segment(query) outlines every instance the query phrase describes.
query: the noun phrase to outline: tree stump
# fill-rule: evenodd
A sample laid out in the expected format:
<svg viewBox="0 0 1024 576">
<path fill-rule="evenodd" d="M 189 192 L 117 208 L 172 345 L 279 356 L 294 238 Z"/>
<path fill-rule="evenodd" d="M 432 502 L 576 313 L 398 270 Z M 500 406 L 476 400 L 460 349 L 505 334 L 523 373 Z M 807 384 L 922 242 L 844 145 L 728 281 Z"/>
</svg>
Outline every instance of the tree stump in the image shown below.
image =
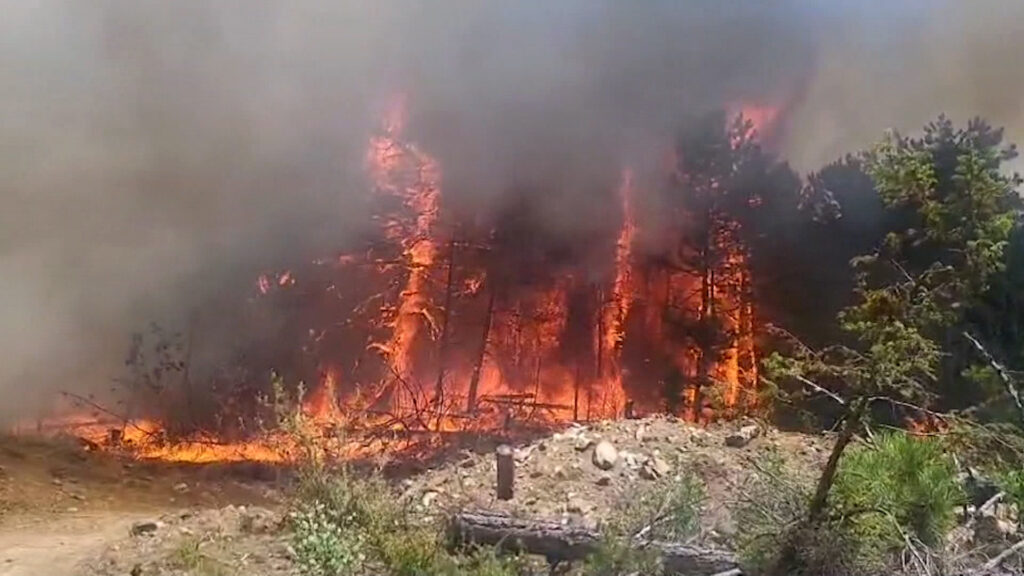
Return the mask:
<svg viewBox="0 0 1024 576">
<path fill-rule="evenodd" d="M 496 450 L 497 470 L 497 498 L 501 500 L 509 500 L 513 498 L 514 477 L 515 473 L 514 468 L 515 467 L 513 450 L 510 446 L 502 444 L 498 446 Z"/>
</svg>

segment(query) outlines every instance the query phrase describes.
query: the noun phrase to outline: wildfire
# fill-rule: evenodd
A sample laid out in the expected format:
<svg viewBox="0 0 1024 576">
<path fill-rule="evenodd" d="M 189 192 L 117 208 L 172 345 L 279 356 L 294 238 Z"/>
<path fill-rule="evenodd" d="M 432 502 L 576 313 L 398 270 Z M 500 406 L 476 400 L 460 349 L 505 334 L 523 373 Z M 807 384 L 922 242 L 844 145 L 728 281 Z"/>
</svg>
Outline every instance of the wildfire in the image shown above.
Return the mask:
<svg viewBox="0 0 1024 576">
<path fill-rule="evenodd" d="M 308 329 L 319 375 L 298 411 L 317 437 L 340 455 L 367 454 L 385 450 L 382 438 L 479 430 L 508 430 L 517 423 L 546 426 L 572 420 L 613 418 L 622 415 L 629 403 L 651 411 L 669 409 L 697 422 L 752 408 L 757 379 L 754 340 L 755 315 L 747 257 L 735 222 L 716 222 L 714 238 L 696 271 L 678 263 L 651 262 L 635 249 L 644 231 L 640 221 L 644 198 L 631 169 L 623 169 L 616 195 L 622 217 L 616 232 L 609 229 L 601 278 L 584 266 L 530 260 L 530 279 L 495 272 L 517 245 L 497 251 L 493 232 L 505 223 L 486 222 L 487 232 L 464 238 L 440 225 L 453 220 L 444 201 L 441 164 L 404 135 L 405 109 L 401 105 L 390 108 L 379 133 L 370 138 L 365 163 L 381 207 L 376 216 L 380 241 L 368 248 L 310 261 L 332 275 L 324 285 L 334 303 L 352 292 L 354 304 L 348 316 Z M 50 422 L 55 429 L 71 431 L 91 447 L 123 448 L 140 457 L 174 461 L 286 461 L 301 448 L 294 439 L 274 427 L 230 443 L 216 433 L 193 434 L 184 441 L 170 442 L 161 423 L 149 418 L 122 422 L 78 417 Z M 300 268 L 258 276 L 257 291 L 291 297 L 317 288 Z M 742 106 L 742 113 L 759 132 L 770 130 L 778 112 L 771 107 Z M 338 342 L 371 354 L 342 354 Z M 713 327 L 726 335 L 724 342 L 707 339 Z M 348 338 L 330 338 L 331 330 L 352 330 Z M 300 283 L 302 290 L 282 290 Z"/>
<path fill-rule="evenodd" d="M 776 127 L 781 111 L 779 107 L 765 104 L 743 103 L 732 107 L 733 113 L 740 116 L 751 123 L 756 138 L 763 140 L 770 138 Z"/>
<path fill-rule="evenodd" d="M 425 321 L 434 326 L 428 289 L 431 268 L 435 263 L 438 251 L 433 229 L 439 212 L 441 190 L 440 186 L 441 172 L 436 161 L 416 148 L 401 141 L 401 134 L 403 113 L 400 108 L 389 114 L 384 134 L 372 139 L 368 158 L 371 172 L 378 190 L 398 195 L 409 210 L 415 215 L 411 226 L 403 226 L 395 220 L 389 231 L 400 239 L 408 277 L 400 294 L 396 314 L 391 322 L 392 334 L 388 343 L 380 348 L 386 351 L 394 382 L 391 387 L 391 403 L 394 410 L 408 409 L 412 400 L 402 390 L 401 384 L 413 378 L 412 350 Z M 414 173 L 410 182 L 405 171 Z"/>
</svg>

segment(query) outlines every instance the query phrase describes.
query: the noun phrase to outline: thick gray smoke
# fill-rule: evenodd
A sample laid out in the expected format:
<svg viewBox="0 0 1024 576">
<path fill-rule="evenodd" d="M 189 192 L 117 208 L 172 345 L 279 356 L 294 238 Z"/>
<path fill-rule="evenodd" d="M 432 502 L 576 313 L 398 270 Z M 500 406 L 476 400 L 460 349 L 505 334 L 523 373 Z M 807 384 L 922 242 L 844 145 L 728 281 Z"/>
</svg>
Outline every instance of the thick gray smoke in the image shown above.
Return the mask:
<svg viewBox="0 0 1024 576">
<path fill-rule="evenodd" d="M 786 111 L 779 151 L 803 170 L 869 143 L 886 127 L 913 128 L 939 112 L 985 115 L 1019 137 L 1024 126 L 1022 50 L 1016 41 L 1024 16 L 1020 1 L 790 2 L 767 3 L 567 1 L 479 2 L 438 0 L 374 2 L 236 0 L 219 2 L 0 0 L 0 271 L 0 420 L 46 407 L 57 389 L 102 389 L 117 372 L 131 331 L 153 319 L 181 319 L 191 309 L 251 281 L 258 271 L 339 246 L 365 223 L 363 157 L 368 134 L 392 95 L 406 95 L 414 137 L 443 163 L 446 198 L 488 207 L 509 187 L 540 182 L 584 196 L 590 187 L 612 182 L 621 165 L 658 158 L 681 117 L 742 102 L 779 106 Z M 580 226 L 579 204 L 561 199 L 548 210 L 552 227 Z"/>
</svg>

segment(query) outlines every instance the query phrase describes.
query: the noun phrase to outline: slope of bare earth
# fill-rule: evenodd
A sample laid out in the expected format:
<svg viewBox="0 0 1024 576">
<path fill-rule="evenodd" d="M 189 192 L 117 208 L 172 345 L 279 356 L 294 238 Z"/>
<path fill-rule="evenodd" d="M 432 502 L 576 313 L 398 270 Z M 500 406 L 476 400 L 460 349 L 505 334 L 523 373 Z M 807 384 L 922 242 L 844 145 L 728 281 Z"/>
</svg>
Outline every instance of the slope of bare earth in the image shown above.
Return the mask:
<svg viewBox="0 0 1024 576">
<path fill-rule="evenodd" d="M 220 466 L 196 467 L 163 463 L 126 460 L 104 454 L 85 451 L 74 439 L 37 440 L 22 438 L 0 437 L 0 576 L 62 576 L 86 573 L 84 566 L 102 557 L 109 547 L 129 538 L 133 526 L 172 511 L 218 509 L 230 503 L 273 505 L 277 497 L 272 485 L 265 480 L 254 479 L 253 468 L 241 470 Z M 130 569 L 111 574 L 129 574 Z"/>
<path fill-rule="evenodd" d="M 253 480 L 253 469 L 238 477 L 230 469 L 216 466 L 194 467 L 127 461 L 82 451 L 73 445 L 0 440 L 0 576 L 60 576 L 171 575 L 230 576 L 240 574 L 283 576 L 295 573 L 277 480 Z M 642 488 L 655 486 L 655 478 L 671 478 L 686 473 L 699 478 L 705 486 L 701 537 L 710 543 L 723 539 L 733 530 L 728 509 L 758 459 L 776 452 L 795 472 L 813 476 L 827 455 L 828 438 L 759 428 L 757 437 L 739 447 L 728 446 L 727 438 L 743 428 L 743 423 L 729 423 L 700 428 L 667 416 L 570 427 L 517 446 L 515 495 L 509 502 L 495 499 L 494 439 L 470 439 L 430 465 L 420 461 L 400 463 L 396 486 L 422 516 L 439 519 L 453 509 L 471 508 L 503 511 L 529 517 L 556 519 L 568 524 L 595 525 L 608 516 L 618 502 L 629 502 Z M 594 464 L 595 444 L 603 439 L 616 448 L 615 464 L 605 471 Z"/>
<path fill-rule="evenodd" d="M 689 474 L 700 480 L 706 493 L 701 513 L 701 538 L 712 543 L 725 540 L 734 531 L 728 510 L 760 460 L 777 454 L 796 475 L 812 479 L 828 456 L 829 437 L 782 432 L 751 423 L 733 422 L 701 427 L 665 415 L 641 419 L 603 422 L 585 426 L 573 426 L 515 449 L 516 472 L 514 497 L 506 502 L 495 498 L 496 458 L 489 446 L 479 446 L 456 455 L 450 463 L 403 480 L 404 493 L 424 515 L 444 515 L 448 510 L 469 508 L 501 511 L 520 516 L 559 519 L 562 523 L 595 526 L 614 512 L 616 504 L 627 503 L 645 488 L 653 488 L 657 480 Z M 617 457 L 613 466 L 606 471 L 595 464 L 595 447 L 602 440 L 614 446 Z M 736 434 L 741 430 L 757 434 L 749 442 Z"/>
</svg>

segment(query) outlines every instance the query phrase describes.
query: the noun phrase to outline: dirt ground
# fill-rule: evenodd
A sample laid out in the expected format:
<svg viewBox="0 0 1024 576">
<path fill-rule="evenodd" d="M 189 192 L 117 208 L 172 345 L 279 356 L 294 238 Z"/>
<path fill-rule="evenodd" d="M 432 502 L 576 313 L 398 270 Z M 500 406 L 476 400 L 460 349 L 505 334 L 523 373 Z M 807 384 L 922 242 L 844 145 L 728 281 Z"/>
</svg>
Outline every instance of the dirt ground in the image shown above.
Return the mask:
<svg viewBox="0 0 1024 576">
<path fill-rule="evenodd" d="M 296 574 L 284 520 L 285 474 L 262 466 L 215 465 L 191 466 L 134 461 L 86 451 L 73 442 L 37 441 L 0 438 L 0 576 L 146 576 L 167 575 L 230 576 L 244 574 L 279 576 Z M 813 473 L 827 455 L 828 438 L 757 429 L 757 438 L 735 447 L 728 438 L 749 423 L 738 422 L 700 428 L 667 416 L 569 427 L 515 446 L 516 486 L 512 501 L 497 501 L 494 486 L 496 471 L 493 439 L 472 442 L 427 465 L 405 466 L 394 478 L 397 490 L 425 517 L 439 518 L 454 509 L 477 508 L 596 526 L 620 503 L 662 480 L 692 473 L 705 486 L 701 537 L 712 544 L 732 532 L 728 508 L 755 460 L 773 453 L 782 456 L 794 469 Z M 615 463 L 606 470 L 597 466 L 594 451 L 601 440 L 613 445 L 616 453 Z"/>
</svg>

